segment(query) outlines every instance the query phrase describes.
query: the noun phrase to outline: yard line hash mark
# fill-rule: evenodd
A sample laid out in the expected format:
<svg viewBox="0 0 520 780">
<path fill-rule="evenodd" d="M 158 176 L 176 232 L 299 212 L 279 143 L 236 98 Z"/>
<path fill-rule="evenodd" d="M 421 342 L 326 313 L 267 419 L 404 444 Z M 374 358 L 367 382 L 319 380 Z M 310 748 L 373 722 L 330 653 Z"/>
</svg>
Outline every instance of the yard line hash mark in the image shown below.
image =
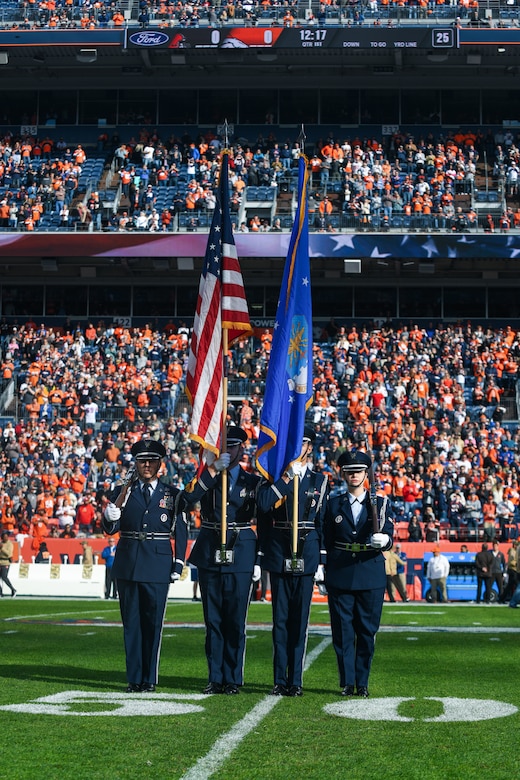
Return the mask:
<svg viewBox="0 0 520 780">
<path fill-rule="evenodd" d="M 181 780 L 206 780 L 217 771 L 239 745 L 260 723 L 279 702 L 282 697 L 268 696 L 263 699 L 225 734 L 218 739 L 207 754 L 200 759 L 182 776 Z M 331 643 L 331 639 L 326 636 L 311 652 L 307 654 L 304 668 L 305 672 L 316 659 Z"/>
</svg>

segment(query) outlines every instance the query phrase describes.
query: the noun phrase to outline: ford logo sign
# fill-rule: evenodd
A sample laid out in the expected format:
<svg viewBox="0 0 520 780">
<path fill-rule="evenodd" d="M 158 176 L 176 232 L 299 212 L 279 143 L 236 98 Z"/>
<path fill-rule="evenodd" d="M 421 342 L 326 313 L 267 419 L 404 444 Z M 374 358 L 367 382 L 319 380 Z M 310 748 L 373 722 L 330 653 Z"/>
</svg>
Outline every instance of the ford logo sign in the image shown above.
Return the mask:
<svg viewBox="0 0 520 780">
<path fill-rule="evenodd" d="M 129 38 L 130 42 L 135 45 L 148 47 L 164 45 L 169 41 L 169 37 L 166 33 L 151 31 L 144 31 L 132 34 Z"/>
</svg>

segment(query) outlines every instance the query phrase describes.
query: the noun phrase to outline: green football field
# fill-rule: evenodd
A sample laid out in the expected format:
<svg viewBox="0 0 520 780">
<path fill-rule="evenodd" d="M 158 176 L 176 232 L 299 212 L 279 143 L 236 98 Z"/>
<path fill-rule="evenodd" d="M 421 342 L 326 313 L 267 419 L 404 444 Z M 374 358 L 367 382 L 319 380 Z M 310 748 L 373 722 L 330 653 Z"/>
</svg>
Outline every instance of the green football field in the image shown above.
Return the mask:
<svg viewBox="0 0 520 780">
<path fill-rule="evenodd" d="M 105 779 L 240 780 L 362 778 L 437 780 L 483 778 L 510 780 L 520 775 L 518 752 L 520 689 L 520 611 L 501 606 L 430 605 L 423 603 L 385 605 L 370 682 L 371 699 L 341 699 L 326 605 L 313 605 L 302 698 L 270 697 L 272 655 L 269 604 L 253 603 L 250 608 L 244 687 L 239 696 L 204 696 L 201 692 L 207 680 L 201 605 L 188 602 L 171 602 L 167 609 L 158 691 L 154 694 L 126 694 L 121 625 L 117 602 L 4 598 L 0 603 L 0 725 L 3 775 L 11 780 Z"/>
</svg>

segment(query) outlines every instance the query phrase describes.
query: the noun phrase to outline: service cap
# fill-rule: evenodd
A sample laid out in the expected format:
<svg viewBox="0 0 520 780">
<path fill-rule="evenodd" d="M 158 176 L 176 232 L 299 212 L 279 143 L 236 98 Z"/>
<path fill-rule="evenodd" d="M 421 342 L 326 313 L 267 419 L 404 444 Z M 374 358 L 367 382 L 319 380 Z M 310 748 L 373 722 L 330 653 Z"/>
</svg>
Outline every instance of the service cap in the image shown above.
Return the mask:
<svg viewBox="0 0 520 780">
<path fill-rule="evenodd" d="M 162 443 L 152 439 L 141 439 L 132 446 L 131 453 L 136 460 L 151 459 L 162 459 L 166 454 L 166 450 Z"/>
<path fill-rule="evenodd" d="M 226 441 L 228 446 L 234 446 L 245 443 L 248 437 L 245 431 L 237 426 L 230 426 L 227 431 L 227 437 Z"/>
<path fill-rule="evenodd" d="M 342 470 L 349 471 L 357 471 L 361 469 L 369 469 L 372 465 L 372 461 L 369 455 L 362 451 L 354 451 L 352 452 L 343 452 L 338 459 L 338 465 Z"/>
<path fill-rule="evenodd" d="M 303 441 L 308 441 L 312 443 L 314 443 L 316 438 L 314 430 L 309 426 L 305 426 L 304 428 L 303 437 Z"/>
</svg>

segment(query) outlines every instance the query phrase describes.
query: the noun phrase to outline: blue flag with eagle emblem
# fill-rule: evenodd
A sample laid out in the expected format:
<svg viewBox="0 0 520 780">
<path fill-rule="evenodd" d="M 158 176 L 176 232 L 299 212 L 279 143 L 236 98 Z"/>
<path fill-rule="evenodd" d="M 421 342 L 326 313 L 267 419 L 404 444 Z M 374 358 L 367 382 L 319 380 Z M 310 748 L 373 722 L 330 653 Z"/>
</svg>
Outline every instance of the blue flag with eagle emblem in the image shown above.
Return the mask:
<svg viewBox="0 0 520 780">
<path fill-rule="evenodd" d="M 310 275 L 307 192 L 309 175 L 306 158 L 302 155 L 299 159 L 298 204 L 290 242 L 278 304 L 260 424 L 257 454 L 257 466 L 262 475 L 272 481 L 276 481 L 290 464 L 300 456 L 306 412 L 313 399 L 312 309 Z"/>
</svg>

